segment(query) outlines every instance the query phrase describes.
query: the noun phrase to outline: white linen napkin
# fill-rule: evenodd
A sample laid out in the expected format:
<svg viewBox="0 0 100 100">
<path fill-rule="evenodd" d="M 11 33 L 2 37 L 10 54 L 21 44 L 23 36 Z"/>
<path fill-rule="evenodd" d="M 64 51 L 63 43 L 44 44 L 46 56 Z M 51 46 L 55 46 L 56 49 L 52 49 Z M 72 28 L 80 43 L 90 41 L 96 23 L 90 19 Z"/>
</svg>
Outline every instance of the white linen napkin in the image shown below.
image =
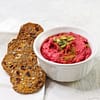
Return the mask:
<svg viewBox="0 0 100 100">
<path fill-rule="evenodd" d="M 0 32 L 17 32 L 20 24 L 20 20 L 18 20 L 13 18 L 9 18 L 4 20 L 0 23 Z"/>
</svg>

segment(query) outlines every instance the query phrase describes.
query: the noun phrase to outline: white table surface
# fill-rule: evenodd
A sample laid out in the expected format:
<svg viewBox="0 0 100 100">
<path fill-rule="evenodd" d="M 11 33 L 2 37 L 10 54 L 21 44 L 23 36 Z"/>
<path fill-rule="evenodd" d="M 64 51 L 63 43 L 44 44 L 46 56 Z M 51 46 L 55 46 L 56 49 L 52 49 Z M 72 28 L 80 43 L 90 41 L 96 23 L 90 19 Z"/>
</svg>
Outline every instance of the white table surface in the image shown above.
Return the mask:
<svg viewBox="0 0 100 100">
<path fill-rule="evenodd" d="M 93 69 L 89 74 L 88 76 L 81 80 L 76 82 L 70 83 L 61 83 L 55 82 L 49 79 L 47 80 L 46 85 L 46 91 L 45 100 L 100 100 L 100 62 L 99 58 L 100 54 L 100 12 L 100 0 L 0 0 L 0 32 L 18 32 L 20 25 L 27 22 L 34 22 L 40 24 L 44 27 L 44 30 L 46 30 L 56 26 L 65 26 L 63 25 L 70 26 L 76 26 L 81 27 L 85 29 L 91 34 L 95 37 L 94 43 L 95 41 L 98 45 L 98 52 L 95 64 Z"/>
</svg>

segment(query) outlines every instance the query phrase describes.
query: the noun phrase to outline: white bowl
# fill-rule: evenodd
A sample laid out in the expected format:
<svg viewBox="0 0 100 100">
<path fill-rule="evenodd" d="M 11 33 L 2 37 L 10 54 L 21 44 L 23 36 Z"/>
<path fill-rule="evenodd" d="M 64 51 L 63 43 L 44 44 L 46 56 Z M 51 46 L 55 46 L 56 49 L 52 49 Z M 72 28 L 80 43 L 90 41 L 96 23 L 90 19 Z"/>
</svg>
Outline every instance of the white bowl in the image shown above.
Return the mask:
<svg viewBox="0 0 100 100">
<path fill-rule="evenodd" d="M 38 59 L 40 65 L 47 74 L 47 76 L 54 80 L 64 82 L 68 82 L 78 80 L 82 78 L 88 74 L 91 70 L 93 66 L 94 60 L 95 59 L 93 59 L 96 53 L 96 50 L 95 41 L 91 35 L 92 34 L 89 34 L 83 30 L 79 28 L 69 27 L 57 27 L 59 28 L 54 28 L 47 31 L 43 32 L 39 35 L 37 37 L 34 42 L 34 46 L 33 46 L 35 54 L 37 55 Z M 92 53 L 89 58 L 83 61 L 77 63 L 69 64 L 61 64 L 50 61 L 44 58 L 41 54 L 40 50 L 41 46 L 45 39 L 47 39 L 47 37 L 51 36 L 58 33 L 62 33 L 60 32 L 73 32 L 81 35 L 87 38 L 89 42 L 91 49 L 92 49 Z"/>
</svg>

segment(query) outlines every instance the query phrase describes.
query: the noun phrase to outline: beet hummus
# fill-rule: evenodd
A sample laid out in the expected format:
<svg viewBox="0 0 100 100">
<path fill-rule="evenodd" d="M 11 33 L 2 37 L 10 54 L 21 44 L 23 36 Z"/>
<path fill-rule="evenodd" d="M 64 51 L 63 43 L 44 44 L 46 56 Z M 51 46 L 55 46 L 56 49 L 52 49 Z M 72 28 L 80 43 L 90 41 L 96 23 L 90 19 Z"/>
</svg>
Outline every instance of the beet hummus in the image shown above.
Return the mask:
<svg viewBox="0 0 100 100">
<path fill-rule="evenodd" d="M 42 54 L 44 58 L 49 59 L 47 60 L 55 62 L 57 63 L 66 64 L 70 64 L 79 62 L 84 60 L 88 58 L 91 54 L 91 52 L 92 52 L 87 39 L 86 38 L 82 36 L 72 32 L 67 32 L 69 33 L 60 33 L 49 37 L 42 43 L 41 48 L 41 54 Z"/>
</svg>

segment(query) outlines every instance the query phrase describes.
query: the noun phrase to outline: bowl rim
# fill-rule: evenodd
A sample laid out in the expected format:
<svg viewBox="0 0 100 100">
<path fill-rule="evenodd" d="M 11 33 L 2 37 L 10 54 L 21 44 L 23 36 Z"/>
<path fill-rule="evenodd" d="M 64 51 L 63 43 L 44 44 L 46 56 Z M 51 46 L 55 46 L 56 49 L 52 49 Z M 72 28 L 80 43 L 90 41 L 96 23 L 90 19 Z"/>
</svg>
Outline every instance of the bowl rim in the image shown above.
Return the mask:
<svg viewBox="0 0 100 100">
<path fill-rule="evenodd" d="M 47 30 L 38 35 L 34 41 L 33 46 L 34 51 L 37 57 L 43 61 L 52 65 L 55 65 L 60 67 L 64 66 L 62 67 L 71 67 L 77 65 L 79 65 L 87 62 L 93 58 L 96 54 L 97 50 L 97 47 L 95 47 L 94 52 L 93 54 L 93 49 L 91 55 L 86 59 L 82 61 L 76 63 L 68 64 L 64 64 L 58 63 L 51 61 L 48 60 L 41 55 L 43 54 L 39 55 L 35 47 L 36 45 L 36 41 L 38 41 L 38 40 L 43 34 L 48 32 L 54 30 L 62 28 L 71 28 L 80 30 L 86 32 L 84 33 L 89 33 L 83 29 L 84 28 L 70 26 L 61 26 L 59 27 L 55 27 Z M 41 44 L 42 44 L 42 43 L 41 42 Z M 92 49 L 92 48 L 91 47 L 91 49 Z M 77 67 L 78 66 L 76 66 L 76 67 Z"/>
</svg>

